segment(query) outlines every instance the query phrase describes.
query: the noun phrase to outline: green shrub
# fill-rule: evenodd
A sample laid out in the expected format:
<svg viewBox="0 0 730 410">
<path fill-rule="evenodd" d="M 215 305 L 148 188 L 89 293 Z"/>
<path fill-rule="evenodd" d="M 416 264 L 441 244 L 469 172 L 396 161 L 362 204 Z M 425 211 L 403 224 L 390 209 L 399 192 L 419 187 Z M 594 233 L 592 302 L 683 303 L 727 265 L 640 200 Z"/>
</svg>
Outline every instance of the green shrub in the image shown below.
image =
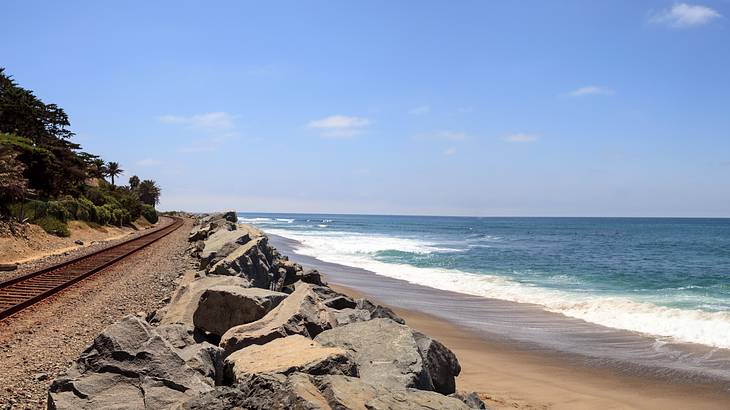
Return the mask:
<svg viewBox="0 0 730 410">
<path fill-rule="evenodd" d="M 158 214 L 154 207 L 145 204 L 142 207 L 141 215 L 146 218 L 148 222 L 153 223 L 157 223 L 158 219 Z"/>
<path fill-rule="evenodd" d="M 122 226 L 124 223 L 124 212 L 122 209 L 116 208 L 114 209 L 113 210 L 113 224 L 118 226 Z"/>
<path fill-rule="evenodd" d="M 70 236 L 70 232 L 66 223 L 51 215 L 47 215 L 33 222 L 42 227 L 47 233 L 55 235 L 61 237 L 66 237 Z"/>
<path fill-rule="evenodd" d="M 79 203 L 75 199 L 71 198 L 65 198 L 59 202 L 67 212 L 68 215 L 73 219 L 81 219 L 77 216 L 80 207 Z"/>
<path fill-rule="evenodd" d="M 108 207 L 104 206 L 95 206 L 96 216 L 97 214 L 97 219 L 95 222 L 99 223 L 101 225 L 105 225 L 109 223 L 111 218 L 111 213 Z"/>
<path fill-rule="evenodd" d="M 60 201 L 48 201 L 46 209 L 45 214 L 40 217 L 47 216 L 51 216 L 56 218 L 65 223 L 69 218 L 69 213 Z"/>
<path fill-rule="evenodd" d="M 98 222 L 98 217 L 96 207 L 91 201 L 86 198 L 82 196 L 77 200 L 80 206 L 88 215 L 88 219 L 83 219 L 90 222 Z"/>
</svg>

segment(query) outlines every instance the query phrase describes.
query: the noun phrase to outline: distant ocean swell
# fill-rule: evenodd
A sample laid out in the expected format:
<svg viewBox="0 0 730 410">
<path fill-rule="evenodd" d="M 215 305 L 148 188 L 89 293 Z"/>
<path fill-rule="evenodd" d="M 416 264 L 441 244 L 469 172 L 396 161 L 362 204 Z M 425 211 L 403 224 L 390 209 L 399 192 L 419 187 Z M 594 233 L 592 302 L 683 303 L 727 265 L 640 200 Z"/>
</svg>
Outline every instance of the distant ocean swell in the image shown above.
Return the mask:
<svg viewBox="0 0 730 410">
<path fill-rule="evenodd" d="M 730 349 L 730 313 L 726 308 L 728 301 L 707 296 L 688 294 L 696 285 L 678 286 L 674 288 L 640 293 L 634 296 L 628 290 L 626 295 L 613 295 L 593 291 L 576 275 L 555 273 L 541 274 L 540 280 L 550 286 L 540 286 L 533 283 L 483 271 L 475 272 L 451 267 L 448 259 L 465 252 L 474 252 L 491 247 L 490 242 L 499 242 L 502 237 L 495 235 L 463 235 L 457 238 L 421 235 L 435 240 L 420 239 L 412 235 L 406 236 L 369 232 L 371 226 L 349 223 L 344 230 L 337 230 L 337 220 L 333 218 L 292 218 L 243 217 L 240 222 L 257 224 L 267 232 L 295 240 L 301 244 L 295 252 L 329 262 L 367 269 L 377 274 L 429 287 L 483 297 L 537 305 L 546 310 L 608 327 L 639 332 L 653 337 L 662 342 L 686 342 Z M 666 300 L 667 292 L 675 292 L 674 298 L 699 298 L 709 309 L 677 308 L 651 302 L 655 295 Z M 718 303 L 713 310 L 713 300 Z"/>
</svg>

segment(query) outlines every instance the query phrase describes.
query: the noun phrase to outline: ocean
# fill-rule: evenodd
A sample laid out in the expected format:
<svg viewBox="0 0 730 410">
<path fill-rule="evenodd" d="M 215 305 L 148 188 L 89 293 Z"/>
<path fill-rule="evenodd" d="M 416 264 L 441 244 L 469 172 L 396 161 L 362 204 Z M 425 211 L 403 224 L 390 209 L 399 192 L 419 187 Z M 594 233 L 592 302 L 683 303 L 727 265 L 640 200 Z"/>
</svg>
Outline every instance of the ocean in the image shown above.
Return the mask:
<svg viewBox="0 0 730 410">
<path fill-rule="evenodd" d="M 629 336 L 648 340 L 653 356 L 660 353 L 684 358 L 691 367 L 711 369 L 715 375 L 730 380 L 730 361 L 726 361 L 730 346 L 730 219 L 614 218 L 534 218 L 395 216 L 298 214 L 242 214 L 239 222 L 254 224 L 268 233 L 291 240 L 294 253 L 330 263 L 364 269 L 378 275 L 412 284 L 468 296 L 517 303 L 563 318 L 577 329 L 584 324 L 595 325 L 595 329 L 616 329 Z M 535 324 L 490 329 L 514 336 L 536 337 Z M 564 339 L 558 347 L 578 351 L 585 338 L 572 340 L 559 331 L 551 343 Z M 485 328 L 490 326 L 488 316 L 473 314 L 470 324 L 483 320 Z M 598 352 L 607 347 L 593 346 L 589 352 Z M 633 354 L 643 357 L 648 353 L 636 350 Z M 679 350 L 667 347 L 684 346 Z"/>
</svg>

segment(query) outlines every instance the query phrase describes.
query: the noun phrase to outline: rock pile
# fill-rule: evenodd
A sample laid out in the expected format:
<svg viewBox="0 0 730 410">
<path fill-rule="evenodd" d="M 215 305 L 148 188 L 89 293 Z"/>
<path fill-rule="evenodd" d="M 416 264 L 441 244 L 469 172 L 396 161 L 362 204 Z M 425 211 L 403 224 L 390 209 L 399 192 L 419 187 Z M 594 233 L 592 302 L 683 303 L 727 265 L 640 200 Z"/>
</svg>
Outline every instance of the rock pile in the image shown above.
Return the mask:
<svg viewBox="0 0 730 410">
<path fill-rule="evenodd" d="M 316 270 L 305 270 L 271 247 L 266 236 L 254 227 L 237 224 L 236 214 L 232 211 L 201 217 L 189 236 L 190 252 L 198 261 L 199 270 L 189 283 L 181 283 L 166 307 L 149 315 L 129 316 L 105 329 L 80 356 L 66 375 L 55 380 L 49 389 L 48 406 L 52 409 L 141 408 L 224 409 L 457 409 L 486 408 L 476 395 L 456 391 L 455 378 L 461 370 L 456 356 L 441 343 L 405 325 L 404 321 L 389 309 L 365 299 L 354 300 L 329 288 Z"/>
</svg>

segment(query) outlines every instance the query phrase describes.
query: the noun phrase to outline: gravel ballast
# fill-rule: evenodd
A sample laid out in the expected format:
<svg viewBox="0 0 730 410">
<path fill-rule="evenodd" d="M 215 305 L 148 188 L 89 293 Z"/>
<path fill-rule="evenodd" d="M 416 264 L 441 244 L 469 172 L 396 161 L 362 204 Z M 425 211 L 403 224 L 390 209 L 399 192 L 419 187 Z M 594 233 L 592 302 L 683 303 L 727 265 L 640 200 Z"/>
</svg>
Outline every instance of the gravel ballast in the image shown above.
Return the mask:
<svg viewBox="0 0 730 410">
<path fill-rule="evenodd" d="M 192 260 L 185 252 L 188 245 L 187 238 L 192 226 L 192 220 L 187 219 L 183 227 L 124 260 L 61 292 L 5 320 L 0 325 L 0 409 L 45 408 L 48 386 L 52 380 L 65 371 L 73 358 L 77 357 L 105 327 L 126 315 L 152 311 L 164 305 L 163 299 L 168 298 L 175 287 L 177 278 L 188 270 L 193 269 Z"/>
</svg>

